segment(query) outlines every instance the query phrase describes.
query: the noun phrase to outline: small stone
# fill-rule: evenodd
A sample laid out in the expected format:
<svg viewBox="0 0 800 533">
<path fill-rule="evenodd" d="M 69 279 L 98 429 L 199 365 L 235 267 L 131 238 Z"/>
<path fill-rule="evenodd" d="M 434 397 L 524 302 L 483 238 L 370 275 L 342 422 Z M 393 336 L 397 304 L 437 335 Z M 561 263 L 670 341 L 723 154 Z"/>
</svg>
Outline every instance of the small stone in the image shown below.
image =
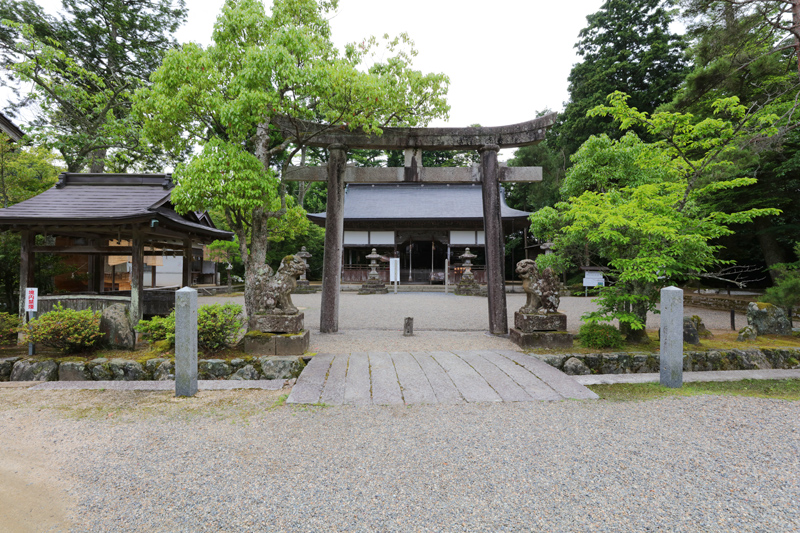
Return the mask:
<svg viewBox="0 0 800 533">
<path fill-rule="evenodd" d="M 738 334 L 737 341 L 741 342 L 750 341 L 754 341 L 757 337 L 757 332 L 754 326 L 748 325 L 741 329 Z"/>
<path fill-rule="evenodd" d="M 259 374 L 253 365 L 246 365 L 238 370 L 234 373 L 227 379 L 231 380 L 259 380 Z"/>
<path fill-rule="evenodd" d="M 165 360 L 158 366 L 153 375 L 153 379 L 158 381 L 175 380 L 174 369 L 174 363 L 169 360 Z"/>
<path fill-rule="evenodd" d="M 260 358 L 262 379 L 282 379 L 297 378 L 305 365 L 301 363 L 301 358 L 293 356 L 268 356 Z"/>
<path fill-rule="evenodd" d="M 198 379 L 216 379 L 227 378 L 231 373 L 231 367 L 226 361 L 218 359 L 208 359 L 199 361 L 198 366 Z"/>
<path fill-rule="evenodd" d="M 12 370 L 15 363 L 21 359 L 21 357 L 10 357 L 0 359 L 0 381 L 9 381 Z"/>
<path fill-rule="evenodd" d="M 699 336 L 697 328 L 695 323 L 691 317 L 683 317 L 683 342 L 689 344 L 696 345 L 700 344 Z"/>
<path fill-rule="evenodd" d="M 585 364 L 579 359 L 575 357 L 570 357 L 564 364 L 563 370 L 566 374 L 571 375 L 586 375 L 590 374 L 590 370 L 586 364 Z"/>
<path fill-rule="evenodd" d="M 91 372 L 85 363 L 81 362 L 64 362 L 59 365 L 58 376 L 58 381 L 89 381 L 92 379 Z"/>
</svg>

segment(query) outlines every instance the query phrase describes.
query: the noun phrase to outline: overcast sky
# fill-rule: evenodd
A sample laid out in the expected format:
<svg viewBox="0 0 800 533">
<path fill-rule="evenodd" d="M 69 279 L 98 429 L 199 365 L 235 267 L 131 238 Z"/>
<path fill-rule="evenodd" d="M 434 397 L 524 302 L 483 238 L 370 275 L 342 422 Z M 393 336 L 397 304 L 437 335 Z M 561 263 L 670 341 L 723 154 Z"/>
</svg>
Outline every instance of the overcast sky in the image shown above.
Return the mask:
<svg viewBox="0 0 800 533">
<path fill-rule="evenodd" d="M 340 49 L 346 44 L 373 35 L 408 33 L 419 51 L 414 66 L 424 72 L 443 72 L 450 77 L 449 100 L 451 107 L 449 120 L 435 122 L 430 125 L 459 127 L 471 125 L 496 126 L 526 121 L 535 117 L 537 111 L 548 109 L 559 112 L 567 99 L 568 75 L 577 58 L 574 47 L 580 30 L 586 25 L 586 16 L 598 10 L 604 0 L 573 0 L 564 3 L 536 0 L 340 0 L 338 10 L 331 18 L 334 41 Z M 188 23 L 176 35 L 180 42 L 194 41 L 208 46 L 214 22 L 224 0 L 186 0 L 189 7 Z M 52 13 L 60 9 L 61 0 L 36 0 Z"/>
</svg>

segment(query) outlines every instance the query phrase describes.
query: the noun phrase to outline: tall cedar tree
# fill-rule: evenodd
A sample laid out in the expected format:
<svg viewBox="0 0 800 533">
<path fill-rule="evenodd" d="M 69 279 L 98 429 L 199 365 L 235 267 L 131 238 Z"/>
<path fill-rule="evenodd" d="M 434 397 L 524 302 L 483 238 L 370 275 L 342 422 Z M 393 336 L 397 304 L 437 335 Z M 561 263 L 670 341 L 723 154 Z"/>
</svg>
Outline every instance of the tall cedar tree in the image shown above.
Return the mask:
<svg viewBox="0 0 800 533">
<path fill-rule="evenodd" d="M 39 111 L 33 124 L 29 124 L 29 132 L 60 153 L 70 172 L 111 170 L 121 172 L 131 166 L 163 166 L 159 156 L 141 142 L 139 125 L 130 117 L 131 97 L 136 89 L 147 85 L 149 76 L 161 63 L 165 51 L 177 46 L 173 34 L 184 21 L 187 13 L 184 0 L 63 0 L 61 13 L 51 16 L 32 0 L 0 0 L 0 63 L 9 74 L 4 84 L 14 87 L 21 81 L 33 88 L 31 94 L 25 94 L 12 108 L 30 104 Z"/>
<path fill-rule="evenodd" d="M 550 136 L 556 149 L 564 149 L 568 156 L 575 153 L 580 145 L 592 135 L 605 133 L 613 138 L 620 138 L 620 133 L 609 118 L 585 116 L 589 110 L 604 103 L 607 96 L 617 90 L 631 95 L 630 105 L 644 112 L 653 112 L 662 104 L 670 101 L 686 74 L 687 66 L 684 39 L 669 30 L 673 17 L 672 0 L 607 0 L 599 11 L 587 17 L 588 25 L 580 33 L 576 48 L 583 61 L 573 66 L 569 79 L 569 100 Z"/>
</svg>

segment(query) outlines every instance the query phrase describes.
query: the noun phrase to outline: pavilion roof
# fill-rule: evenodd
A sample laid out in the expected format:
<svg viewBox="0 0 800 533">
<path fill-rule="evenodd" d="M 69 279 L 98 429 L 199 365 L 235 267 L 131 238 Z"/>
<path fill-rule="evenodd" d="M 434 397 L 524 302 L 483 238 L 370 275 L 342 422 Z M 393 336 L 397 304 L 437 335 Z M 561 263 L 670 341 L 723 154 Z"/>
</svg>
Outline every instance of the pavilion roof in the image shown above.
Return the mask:
<svg viewBox="0 0 800 533">
<path fill-rule="evenodd" d="M 439 220 L 446 221 L 483 219 L 483 210 L 482 189 L 480 184 L 450 184 L 400 183 L 396 184 L 348 184 L 344 204 L 344 221 L 367 220 Z M 504 194 L 501 194 L 501 215 L 504 220 L 526 219 L 531 213 L 511 208 L 507 205 Z M 324 222 L 326 214 L 322 212 L 307 215 L 311 220 L 320 223 Z"/>
<path fill-rule="evenodd" d="M 24 134 L 13 122 L 0 112 L 0 130 L 10 137 L 13 141 L 18 142 L 21 140 Z"/>
<path fill-rule="evenodd" d="M 118 232 L 121 227 L 136 225 L 146 228 L 149 238 L 157 240 L 177 240 L 183 235 L 204 241 L 232 239 L 232 233 L 215 228 L 210 218 L 204 213 L 188 213 L 180 216 L 173 208 L 170 199 L 173 183 L 170 174 L 85 174 L 63 173 L 54 187 L 34 197 L 4 209 L 0 209 L 0 227 L 7 229 L 38 229 L 52 234 L 71 233 L 79 235 L 82 229 L 95 235 Z"/>
</svg>

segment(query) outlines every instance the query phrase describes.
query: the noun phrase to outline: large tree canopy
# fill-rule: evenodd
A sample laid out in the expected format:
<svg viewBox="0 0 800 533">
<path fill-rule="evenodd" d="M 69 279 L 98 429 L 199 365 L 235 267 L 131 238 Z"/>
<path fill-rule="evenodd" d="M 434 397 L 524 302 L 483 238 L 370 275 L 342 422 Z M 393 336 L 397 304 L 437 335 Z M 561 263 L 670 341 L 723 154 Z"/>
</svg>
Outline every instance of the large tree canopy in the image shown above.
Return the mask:
<svg viewBox="0 0 800 533">
<path fill-rule="evenodd" d="M 38 110 L 37 119 L 27 128 L 37 142 L 60 153 L 71 173 L 89 169 L 94 173 L 108 168 L 122 172 L 130 166 L 161 166 L 157 156 L 139 139 L 140 126 L 130 117 L 131 97 L 136 89 L 147 84 L 147 79 L 160 63 L 165 51 L 176 46 L 173 34 L 186 17 L 184 0 L 63 0 L 61 13 L 50 16 L 32 0 L 0 0 L 0 60 L 7 71 L 11 73 L 10 86 L 15 86 L 20 80 L 34 88 L 17 105 L 31 104 Z"/>
<path fill-rule="evenodd" d="M 599 11 L 587 17 L 588 25 L 580 32 L 576 50 L 583 60 L 572 68 L 569 78 L 569 100 L 551 135 L 555 147 L 564 149 L 569 156 L 591 135 L 604 133 L 613 138 L 620 136 L 612 121 L 596 117 L 587 117 L 587 111 L 602 103 L 607 95 L 615 91 L 621 91 L 631 95 L 631 105 L 642 111 L 652 112 L 660 105 L 671 100 L 675 91 L 684 78 L 686 69 L 685 45 L 682 38 L 670 31 L 669 26 L 673 18 L 670 0 L 607 0 Z"/>
<path fill-rule="evenodd" d="M 194 143 L 201 144 L 201 152 L 191 163 L 176 168 L 177 185 L 173 198 L 179 209 L 215 209 L 224 212 L 228 225 L 237 235 L 245 270 L 245 299 L 248 310 L 252 310 L 250 290 L 260 265 L 264 264 L 270 236 L 279 230 L 288 235 L 304 220 L 302 208 L 294 205 L 281 180 L 283 170 L 303 147 L 296 139 L 282 139 L 271 123 L 278 116 L 328 123 L 330 128 L 360 128 L 379 134 L 385 125 L 424 125 L 430 118 L 446 116 L 448 109 L 445 99 L 448 80 L 443 74 L 425 74 L 410 68 L 414 52 L 406 36 L 388 41 L 383 61 L 373 57 L 378 41 L 372 37 L 339 52 L 332 43 L 328 15 L 336 6 L 336 1 L 296 0 L 275 0 L 269 15 L 259 0 L 228 0 L 218 17 L 208 50 L 191 43 L 167 54 L 162 66 L 152 75 L 153 86 L 137 93 L 137 113 L 145 122 L 149 138 L 170 150 L 181 150 Z"/>
</svg>

